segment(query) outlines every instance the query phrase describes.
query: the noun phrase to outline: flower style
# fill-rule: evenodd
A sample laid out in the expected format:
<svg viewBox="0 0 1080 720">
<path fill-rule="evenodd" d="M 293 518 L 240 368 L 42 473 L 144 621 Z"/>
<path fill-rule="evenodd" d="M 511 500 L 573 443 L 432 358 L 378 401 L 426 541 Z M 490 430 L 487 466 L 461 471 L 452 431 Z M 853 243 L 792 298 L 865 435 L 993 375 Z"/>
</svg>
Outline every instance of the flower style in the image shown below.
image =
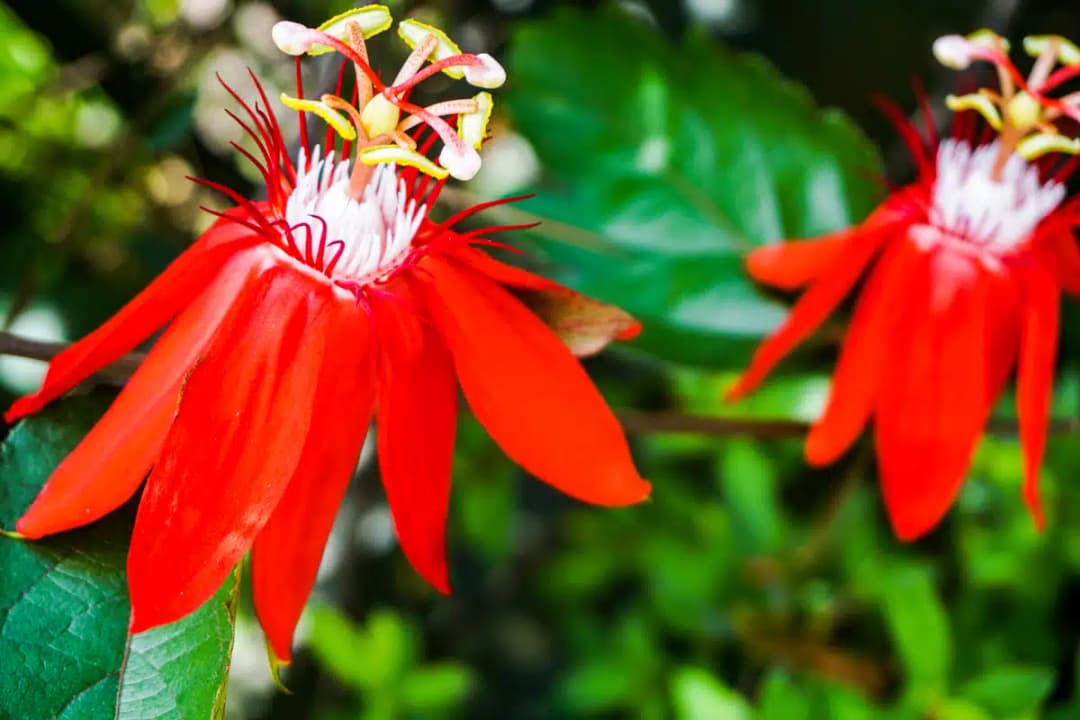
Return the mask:
<svg viewBox="0 0 1080 720">
<path fill-rule="evenodd" d="M 772 245 L 755 250 L 748 258 L 748 270 L 757 281 L 785 290 L 806 289 L 785 321 L 760 347 L 728 397 L 738 398 L 753 390 L 783 357 L 823 322 L 866 272 L 867 276 L 843 343 L 826 408 L 810 430 L 805 447 L 806 460 L 816 466 L 831 463 L 849 447 L 872 415 L 883 495 L 893 527 L 901 539 L 913 539 L 932 529 L 947 511 L 962 484 L 981 430 L 1015 363 L 1018 367 L 1017 401 L 1024 462 L 1023 495 L 1039 527 L 1043 522 L 1037 479 L 1045 446 L 1058 331 L 1060 290 L 1080 294 L 1080 255 L 1072 232 L 1080 223 L 1080 201 L 1067 199 L 1063 183 L 1076 166 L 1074 160 L 1057 166 L 1048 153 L 1080 151 L 1080 142 L 1062 134 L 1055 123 L 1063 118 L 1080 119 L 1080 92 L 1055 99 L 1048 94 L 1080 73 L 1080 51 L 1063 37 L 1027 37 L 1023 47 L 1036 58 L 1030 76 L 1023 78 L 1009 59 L 1007 42 L 987 30 L 966 37 L 948 36 L 935 42 L 934 52 L 944 64 L 961 69 L 978 59 L 996 67 L 1000 88 L 947 99 L 950 109 L 978 111 L 994 132 L 977 136 L 969 114 L 958 120 L 955 137 L 938 142 L 932 133 L 926 142 L 895 108 L 887 106 L 917 162 L 919 174 L 915 183 L 895 190 L 862 224 L 815 239 Z"/>
<path fill-rule="evenodd" d="M 528 471 L 576 499 L 615 507 L 643 500 L 650 487 L 636 472 L 621 427 L 569 348 L 507 289 L 545 292 L 572 302 L 579 315 L 585 299 L 550 281 L 502 263 L 483 252 L 484 236 L 507 227 L 457 233 L 457 222 L 494 203 L 473 207 L 439 223 L 427 216 L 447 176 L 473 176 L 493 103 L 489 93 L 421 108 L 409 102 L 411 89 L 439 71 L 489 89 L 503 83 L 504 71 L 490 56 L 462 53 L 440 30 L 406 19 L 397 28 L 413 51 L 392 85 L 382 84 L 367 62 L 366 40 L 392 23 L 385 6 L 356 8 L 315 29 L 282 22 L 273 31 L 280 48 L 295 55 L 300 85 L 300 54 L 339 53 L 344 56 L 337 94 L 282 99 L 299 112 L 302 148 L 294 165 L 260 85 L 258 102 L 233 118 L 249 133 L 258 153 L 243 150 L 265 179 L 267 199 L 257 203 L 208 180 L 236 202 L 198 241 L 107 323 L 56 357 L 39 391 L 17 401 L 5 416 L 9 423 L 33 413 L 164 326 L 164 331 L 109 410 L 59 466 L 17 525 L 18 533 L 33 539 L 90 523 L 127 501 L 145 480 L 128 558 L 132 633 L 174 621 L 206 601 L 250 548 L 256 611 L 278 662 L 289 661 L 294 628 L 314 582 L 320 557 L 374 413 L 381 473 L 403 552 L 420 573 L 440 591 L 449 592 L 444 542 L 459 384 L 477 417 L 507 454 Z M 316 113 L 329 124 L 325 152 L 308 144 L 305 112 Z M 340 97 L 347 65 L 357 74 L 351 102 Z M 636 323 L 622 314 L 612 334 L 632 336 Z M 426 157 L 436 139 L 443 143 L 436 162 Z M 456 130 L 442 118 L 456 116 Z"/>
</svg>

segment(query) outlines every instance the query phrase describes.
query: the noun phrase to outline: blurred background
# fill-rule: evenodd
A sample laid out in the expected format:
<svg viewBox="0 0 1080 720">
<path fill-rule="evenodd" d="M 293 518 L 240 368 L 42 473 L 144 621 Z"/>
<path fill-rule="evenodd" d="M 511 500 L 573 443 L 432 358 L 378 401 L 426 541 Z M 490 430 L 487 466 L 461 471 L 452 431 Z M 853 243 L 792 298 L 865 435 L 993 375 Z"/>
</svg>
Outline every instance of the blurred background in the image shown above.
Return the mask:
<svg viewBox="0 0 1080 720">
<path fill-rule="evenodd" d="M 741 275 L 740 257 L 755 244 L 824 232 L 862 219 L 884 192 L 882 178 L 903 184 L 913 171 L 894 131 L 870 99 L 880 93 L 914 114 L 917 77 L 936 107 L 957 80 L 931 62 L 930 43 L 940 34 L 990 27 L 1017 39 L 1028 32 L 1080 36 L 1080 6 L 1048 0 L 819 0 L 666 0 L 608 3 L 513 0 L 389 2 L 397 18 L 409 13 L 446 29 L 468 51 L 495 53 L 509 68 L 479 178 L 447 193 L 441 216 L 479 200 L 536 190 L 538 198 L 480 218 L 486 224 L 543 219 L 541 229 L 502 238 L 526 249 L 538 269 L 639 315 L 649 328 L 641 339 L 586 363 L 628 425 L 640 469 L 656 486 L 650 504 L 616 511 L 584 507 L 524 476 L 465 413 L 456 454 L 450 535 L 453 597 L 440 597 L 409 568 L 399 550 L 371 456 L 367 452 L 336 527 L 282 692 L 271 682 L 260 633 L 247 606 L 241 608 L 226 714 L 240 719 L 543 718 L 559 717 L 795 720 L 885 718 L 950 720 L 1080 718 L 1080 441 L 1080 341 L 1077 307 L 1067 307 L 1054 410 L 1057 420 L 1043 475 L 1050 526 L 1037 534 L 1019 496 L 1021 469 L 1011 397 L 1003 398 L 958 503 L 938 529 L 917 544 L 901 544 L 888 529 L 866 443 L 831 468 L 812 470 L 802 462 L 798 427 L 821 410 L 843 317 L 827 327 L 754 397 L 731 407 L 718 399 L 756 341 L 782 317 L 786 299 L 768 296 Z M 270 42 L 270 27 L 284 17 L 314 25 L 354 4 L 339 0 L 6 0 L 0 14 L 0 324 L 21 336 L 60 341 L 80 337 L 131 297 L 210 222 L 198 206 L 224 207 L 222 199 L 184 178 L 196 174 L 257 195 L 257 176 L 228 144 L 240 136 L 223 109 L 232 106 L 215 73 L 249 97 L 248 67 L 276 94 L 292 90 L 292 64 Z M 0 355 L 0 404 L 37 385 L 41 363 Z M 375 64 L 390 75 L 406 52 L 389 32 L 371 42 Z M 336 63 L 307 64 L 308 89 L 329 85 Z"/>
</svg>

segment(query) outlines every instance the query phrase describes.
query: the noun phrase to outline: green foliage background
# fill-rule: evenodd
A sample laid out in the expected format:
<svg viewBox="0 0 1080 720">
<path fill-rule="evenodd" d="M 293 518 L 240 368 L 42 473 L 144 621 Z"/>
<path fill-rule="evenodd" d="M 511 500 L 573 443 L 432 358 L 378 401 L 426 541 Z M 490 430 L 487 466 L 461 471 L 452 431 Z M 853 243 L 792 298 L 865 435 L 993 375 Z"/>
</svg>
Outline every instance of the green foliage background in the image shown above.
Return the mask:
<svg viewBox="0 0 1080 720">
<path fill-rule="evenodd" d="M 538 172 L 517 188 L 495 177 L 449 197 L 452 203 L 525 188 L 539 193 L 506 216 L 545 219 L 539 230 L 513 237 L 542 271 L 640 315 L 648 327 L 642 339 L 587 363 L 612 405 L 626 410 L 639 467 L 656 487 L 651 503 L 617 511 L 580 506 L 522 475 L 466 414 L 460 430 L 450 531 L 455 595 L 444 599 L 423 584 L 394 547 L 376 469 L 364 461 L 341 514 L 293 666 L 281 676 L 291 695 L 273 688 L 243 591 L 226 713 L 234 718 L 611 718 L 1057 720 L 1080 717 L 1080 447 L 1075 430 L 1080 404 L 1077 308 L 1067 307 L 1054 414 L 1073 425 L 1050 442 L 1043 481 L 1050 527 L 1039 535 L 1019 499 L 1020 456 L 1010 432 L 995 432 L 982 442 L 962 498 L 939 529 L 914 545 L 897 542 L 884 519 L 868 446 L 821 471 L 804 466 L 799 439 L 786 432 L 714 437 L 662 431 L 648 410 L 766 421 L 810 420 L 826 390 L 840 324 L 826 328 L 755 397 L 731 407 L 718 400 L 753 345 L 782 315 L 785 299 L 762 294 L 741 273 L 741 256 L 753 245 L 835 229 L 864 216 L 882 194 L 881 176 L 902 183 L 912 172 L 893 133 L 867 100 L 882 92 L 913 112 L 912 75 L 920 75 L 937 103 L 954 81 L 931 63 L 930 44 L 936 35 L 989 25 L 1013 35 L 1044 31 L 1080 36 L 1080 12 L 1055 2 L 901 2 L 735 0 L 724 19 L 705 25 L 697 2 L 636 3 L 633 13 L 605 3 L 441 1 L 419 8 L 469 48 L 493 50 L 511 70 L 494 133 L 521 136 L 535 152 Z M 9 327 L 45 312 L 70 340 L 88 331 L 136 292 L 205 225 L 198 205 L 219 202 L 182 179 L 189 172 L 249 190 L 256 187 L 215 129 L 226 100 L 210 81 L 215 70 L 239 81 L 245 64 L 278 89 L 289 89 L 290 66 L 264 45 L 274 13 L 313 24 L 350 5 L 336 0 L 225 3 L 209 20 L 191 12 L 218 3 L 171 0 L 9 0 L 0 5 L 0 303 Z M 56 410 L 45 425 L 9 431 L 0 484 L 26 476 L 104 407 L 92 396 Z M 42 561 L 76 536 L 32 552 L 1 537 L 0 695 L 27 691 L 10 659 L 25 651 L 8 601 L 18 564 Z M 106 538 L 111 572 L 120 572 L 123 517 L 86 532 Z M 0 716 L 31 720 L 58 710 L 0 699 Z M 9 528 L 18 492 L 0 492 L 1 526 Z M 0 401 L 12 398 L 16 376 L 0 365 Z M 101 710 L 70 705 L 64 718 L 101 717 Z M 194 654 L 191 667 L 220 667 L 221 658 Z M 227 616 L 227 588 L 205 618 Z M 167 685 L 189 673 L 176 663 L 163 676 Z M 159 717 L 182 717 L 179 704 L 158 707 Z M 997 413 L 1007 428 L 1012 400 L 1004 397 Z M 388 40 L 387 70 L 403 54 Z M 333 68 L 313 65 L 308 70 L 325 80 Z"/>
</svg>

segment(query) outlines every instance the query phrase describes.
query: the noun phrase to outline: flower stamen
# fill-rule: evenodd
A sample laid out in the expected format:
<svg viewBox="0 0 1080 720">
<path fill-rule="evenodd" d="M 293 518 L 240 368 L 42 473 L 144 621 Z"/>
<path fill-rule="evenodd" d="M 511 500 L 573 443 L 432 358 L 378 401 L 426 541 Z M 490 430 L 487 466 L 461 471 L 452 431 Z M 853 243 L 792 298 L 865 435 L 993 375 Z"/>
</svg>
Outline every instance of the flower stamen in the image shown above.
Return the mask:
<svg viewBox="0 0 1080 720">
<path fill-rule="evenodd" d="M 362 166 L 374 163 L 392 163 L 411 167 L 440 179 L 448 174 L 464 181 L 473 178 L 482 163 L 477 152 L 491 112 L 491 96 L 483 93 L 474 98 L 447 101 L 424 108 L 409 102 L 408 96 L 419 83 L 440 72 L 482 88 L 499 87 L 505 80 L 505 70 L 489 55 L 464 53 L 443 31 L 410 18 L 399 23 L 399 35 L 413 49 L 389 87 L 380 82 L 367 61 L 366 38 L 387 28 L 382 6 L 365 6 L 364 27 L 347 13 L 315 29 L 292 23 L 275 25 L 274 40 L 282 50 L 291 54 L 321 54 L 326 47 L 337 51 L 357 67 L 356 101 L 350 104 L 338 96 L 324 96 L 318 101 L 282 97 L 287 106 L 318 115 L 348 142 L 356 141 L 357 159 L 350 194 L 359 198 L 371 176 Z M 435 163 L 419 157 L 413 141 L 405 141 L 401 134 L 420 125 L 427 125 L 444 144 Z M 458 119 L 456 130 L 442 118 L 455 115 Z M 351 126 L 341 113 L 351 118 Z M 410 115 L 402 122 L 401 113 Z M 387 149 L 392 142 L 397 148 Z"/>
<path fill-rule="evenodd" d="M 1080 154 L 1080 141 L 1063 136 L 1055 122 L 1064 116 L 1080 121 L 1080 110 L 1073 101 L 1074 94 L 1058 99 L 1047 94 L 1067 80 L 1080 74 L 1080 48 L 1059 35 L 1031 36 L 1024 39 L 1024 50 L 1036 59 L 1027 78 L 1023 77 L 1008 56 L 1009 44 L 1005 39 L 986 29 L 967 36 L 951 35 L 939 38 L 934 44 L 934 54 L 942 64 L 955 69 L 965 69 L 975 60 L 990 62 L 998 72 L 1000 93 L 986 88 L 965 96 L 948 96 L 946 103 L 954 111 L 975 110 L 998 132 L 998 154 L 990 175 L 994 182 L 1001 182 L 1009 158 L 1015 153 L 1029 162 L 1050 153 Z"/>
</svg>

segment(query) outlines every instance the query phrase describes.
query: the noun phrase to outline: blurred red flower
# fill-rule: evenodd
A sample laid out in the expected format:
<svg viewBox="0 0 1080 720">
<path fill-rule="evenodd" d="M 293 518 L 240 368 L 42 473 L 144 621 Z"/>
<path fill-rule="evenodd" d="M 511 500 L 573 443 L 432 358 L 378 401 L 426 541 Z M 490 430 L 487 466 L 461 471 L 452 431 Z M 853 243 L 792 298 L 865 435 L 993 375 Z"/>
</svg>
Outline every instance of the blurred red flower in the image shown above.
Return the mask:
<svg viewBox="0 0 1080 720">
<path fill-rule="evenodd" d="M 1067 199 L 1063 182 L 1076 166 L 1073 161 L 1055 169 L 1047 153 L 1080 151 L 1080 143 L 1061 134 L 1054 122 L 1080 118 L 1080 96 L 1053 99 L 1046 94 L 1080 72 L 1080 55 L 1071 43 L 1058 37 L 1027 38 L 1025 48 L 1038 58 L 1029 78 L 1023 78 L 1008 59 L 1006 41 L 985 30 L 967 37 L 948 36 L 935 43 L 935 53 L 947 65 L 964 69 L 973 60 L 991 61 L 999 70 L 1000 88 L 947 100 L 953 110 L 977 110 L 996 133 L 977 136 L 974 123 L 958 123 L 955 137 L 938 142 L 933 135 L 924 142 L 915 128 L 892 106 L 887 106 L 917 162 L 919 175 L 914 184 L 895 190 L 862 224 L 815 239 L 761 247 L 748 257 L 748 270 L 757 281 L 785 290 L 806 289 L 785 321 L 760 347 L 728 397 L 739 398 L 754 389 L 791 348 L 808 337 L 866 274 L 842 348 L 824 414 L 813 424 L 804 449 L 808 462 L 817 466 L 835 461 L 851 444 L 871 417 L 885 503 L 895 532 L 903 539 L 913 539 L 933 528 L 947 511 L 961 487 L 982 429 L 1015 364 L 1018 368 L 1017 402 L 1024 456 L 1024 497 L 1038 525 L 1044 523 L 1038 490 L 1038 474 L 1045 447 L 1057 341 L 1061 290 L 1080 294 L 1080 257 L 1073 231 L 1080 223 L 1080 201 Z"/>
<path fill-rule="evenodd" d="M 458 233 L 453 226 L 486 205 L 476 206 L 439 223 L 428 217 L 448 173 L 465 178 L 475 173 L 492 101 L 488 93 L 423 108 L 407 102 L 415 83 L 441 71 L 485 88 L 502 84 L 502 68 L 489 56 L 462 54 L 441 31 L 411 20 L 399 24 L 400 35 L 415 49 L 393 85 L 383 85 L 368 66 L 364 38 L 390 26 L 383 6 L 368 6 L 334 19 L 317 30 L 283 22 L 274 37 L 291 54 L 337 50 L 358 70 L 352 102 L 328 94 L 316 99 L 283 98 L 290 107 L 319 114 L 344 139 L 337 152 L 310 148 L 302 113 L 300 157 L 294 165 L 261 86 L 260 101 L 235 120 L 248 131 L 258 156 L 243 151 L 264 176 L 268 199 L 255 203 L 216 183 L 200 181 L 229 195 L 237 204 L 133 300 L 102 326 L 54 358 L 40 391 L 17 401 L 5 416 L 10 423 L 37 410 L 164 327 L 164 331 L 106 414 L 60 465 L 16 527 L 23 536 L 37 538 L 86 524 L 122 505 L 148 477 L 139 506 L 128 559 L 132 633 L 176 620 L 206 601 L 250 548 L 256 610 L 277 660 L 288 662 L 294 628 L 315 580 L 322 551 L 374 414 L 381 474 L 403 552 L 422 575 L 442 592 L 450 591 L 444 545 L 459 384 L 479 421 L 513 460 L 557 489 L 589 503 L 623 505 L 643 500 L 651 489 L 634 468 L 624 434 L 611 411 L 567 345 L 506 288 L 546 292 L 572 301 L 579 318 L 584 299 L 543 278 L 501 263 L 478 248 L 496 228 Z M 605 335 L 633 336 L 637 323 L 607 309 Z M 436 163 L 424 155 L 437 137 L 444 145 Z M 456 132 L 441 117 L 458 116 Z M 328 130 L 326 148 L 334 147 L 337 137 Z"/>
</svg>

